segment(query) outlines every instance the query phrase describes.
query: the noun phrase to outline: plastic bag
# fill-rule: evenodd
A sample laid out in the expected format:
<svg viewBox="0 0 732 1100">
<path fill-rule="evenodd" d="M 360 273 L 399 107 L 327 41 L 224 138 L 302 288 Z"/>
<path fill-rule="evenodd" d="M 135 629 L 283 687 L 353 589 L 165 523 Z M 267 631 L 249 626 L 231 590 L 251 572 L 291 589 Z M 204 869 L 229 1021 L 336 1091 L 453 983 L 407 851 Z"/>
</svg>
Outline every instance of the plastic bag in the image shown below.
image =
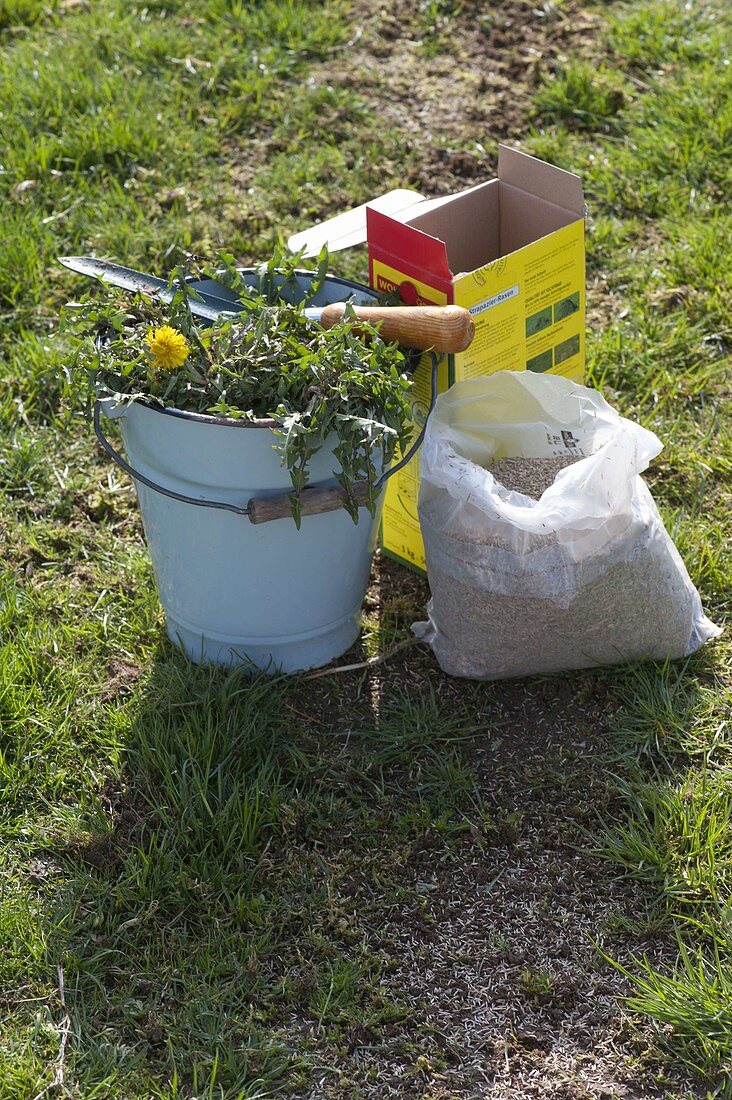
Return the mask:
<svg viewBox="0 0 732 1100">
<path fill-rule="evenodd" d="M 457 384 L 437 399 L 422 448 L 419 512 L 432 597 L 427 608 L 429 622 L 414 624 L 413 630 L 431 644 L 442 669 L 451 675 L 495 679 L 648 659 L 678 658 L 689 654 L 721 631 L 704 615 L 699 597 L 640 474 L 663 448 L 655 434 L 620 416 L 598 392 L 556 375 L 503 371 Z M 562 470 L 538 499 L 504 488 L 485 467 L 504 457 L 545 458 L 569 455 L 579 459 Z"/>
</svg>

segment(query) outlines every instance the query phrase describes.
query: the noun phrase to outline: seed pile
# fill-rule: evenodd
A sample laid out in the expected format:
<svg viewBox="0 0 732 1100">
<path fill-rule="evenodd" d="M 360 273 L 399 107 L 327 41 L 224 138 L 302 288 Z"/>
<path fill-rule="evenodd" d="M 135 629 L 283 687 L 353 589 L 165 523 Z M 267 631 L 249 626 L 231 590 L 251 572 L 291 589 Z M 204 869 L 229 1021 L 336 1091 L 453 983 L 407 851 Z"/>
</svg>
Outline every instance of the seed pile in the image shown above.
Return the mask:
<svg viewBox="0 0 732 1100">
<path fill-rule="evenodd" d="M 489 464 L 486 468 L 503 487 L 526 495 L 538 500 L 546 489 L 550 487 L 559 472 L 579 460 L 580 455 L 569 455 L 550 458 L 503 458 Z"/>
<path fill-rule="evenodd" d="M 687 653 L 698 599 L 658 515 L 646 529 L 609 539 L 608 545 L 593 554 L 590 571 L 572 557 L 554 535 L 524 536 L 521 552 L 509 551 L 510 527 L 503 534 L 442 530 L 434 505 L 419 507 L 432 597 L 431 619 L 437 630 L 431 644 L 442 669 L 449 674 L 481 679 L 497 679 L 612 664 L 636 659 L 678 657 Z M 501 459 L 487 468 L 505 487 L 538 498 L 553 481 L 558 471 L 577 460 L 573 457 L 556 459 Z M 533 594 L 557 589 L 557 577 L 570 596 L 569 602 Z"/>
</svg>

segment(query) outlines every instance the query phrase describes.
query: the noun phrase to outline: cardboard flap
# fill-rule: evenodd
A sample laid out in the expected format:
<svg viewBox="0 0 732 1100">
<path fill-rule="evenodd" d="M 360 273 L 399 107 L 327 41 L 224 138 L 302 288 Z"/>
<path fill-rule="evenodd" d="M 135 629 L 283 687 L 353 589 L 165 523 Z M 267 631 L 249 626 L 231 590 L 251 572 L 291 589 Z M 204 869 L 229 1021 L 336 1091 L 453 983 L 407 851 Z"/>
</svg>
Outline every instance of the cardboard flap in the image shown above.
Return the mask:
<svg viewBox="0 0 732 1100">
<path fill-rule="evenodd" d="M 445 242 L 447 262 L 451 275 L 473 270 L 500 256 L 500 214 L 498 181 L 492 180 L 472 187 L 450 198 L 450 204 L 443 209 L 437 208 L 427 209 L 428 204 L 421 204 L 409 219 L 409 225 Z"/>
<path fill-rule="evenodd" d="M 288 246 L 294 253 L 305 247 L 305 258 L 317 255 L 325 243 L 331 253 L 366 242 L 366 213 L 368 209 L 378 210 L 393 217 L 412 211 L 416 205 L 422 202 L 423 196 L 416 191 L 405 189 L 395 189 L 352 209 L 346 211 L 326 221 L 310 227 L 289 237 Z"/>
<path fill-rule="evenodd" d="M 498 169 L 498 177 L 500 181 L 572 213 L 578 218 L 584 217 L 585 205 L 581 180 L 578 176 L 502 144 L 499 148 Z"/>
<path fill-rule="evenodd" d="M 502 181 L 499 185 L 500 189 L 500 255 L 508 255 L 564 227 L 577 221 L 576 215 L 565 208 L 549 203 Z"/>
<path fill-rule="evenodd" d="M 449 283 L 451 276 L 445 243 L 422 230 L 394 219 L 370 207 L 366 212 L 368 237 L 370 251 L 377 251 L 381 258 L 395 257 L 399 260 L 406 256 L 411 268 L 431 275 Z"/>
</svg>

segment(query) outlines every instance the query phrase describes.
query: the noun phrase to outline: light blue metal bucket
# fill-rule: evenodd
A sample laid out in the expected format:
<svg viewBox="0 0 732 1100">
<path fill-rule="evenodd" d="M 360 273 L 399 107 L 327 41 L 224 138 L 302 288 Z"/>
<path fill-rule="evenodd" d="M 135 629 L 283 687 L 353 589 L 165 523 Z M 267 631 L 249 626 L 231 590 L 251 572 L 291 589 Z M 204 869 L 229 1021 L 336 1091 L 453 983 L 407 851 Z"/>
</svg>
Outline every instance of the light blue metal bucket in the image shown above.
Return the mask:
<svg viewBox="0 0 732 1100">
<path fill-rule="evenodd" d="M 290 517 L 256 525 L 244 515 L 248 500 L 290 491 L 290 476 L 272 445 L 277 441 L 270 427 L 160 409 L 138 403 L 122 406 L 104 400 L 101 411 L 119 421 L 128 462 L 121 460 L 100 431 L 98 409 L 94 417 L 100 440 L 123 467 L 133 473 L 145 531 L 169 635 L 197 663 L 228 665 L 245 663 L 274 672 L 293 672 L 321 666 L 344 653 L 356 640 L 379 520 L 361 507 L 357 525 L 342 508 L 319 515 L 304 516 L 299 531 Z M 361 285 L 329 277 L 313 303 L 319 305 L 352 297 L 357 304 L 372 304 L 377 296 Z M 334 474 L 340 465 L 326 447 L 311 460 L 311 485 L 337 485 Z M 305 298 L 313 277 L 305 272 L 297 279 L 299 296 Z"/>
</svg>

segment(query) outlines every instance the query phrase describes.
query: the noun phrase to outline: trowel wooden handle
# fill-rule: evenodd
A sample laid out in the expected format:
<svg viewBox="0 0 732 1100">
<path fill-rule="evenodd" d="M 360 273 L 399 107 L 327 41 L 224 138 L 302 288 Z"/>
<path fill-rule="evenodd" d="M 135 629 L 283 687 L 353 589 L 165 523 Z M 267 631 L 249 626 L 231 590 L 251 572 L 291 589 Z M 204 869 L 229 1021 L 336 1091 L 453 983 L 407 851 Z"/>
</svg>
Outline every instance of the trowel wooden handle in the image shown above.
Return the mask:
<svg viewBox="0 0 732 1100">
<path fill-rule="evenodd" d="M 330 487 L 326 488 L 305 488 L 300 495 L 300 511 L 303 516 L 320 514 L 342 508 L 344 500 L 343 490 L 339 487 Z M 253 498 L 247 504 L 248 517 L 251 523 L 258 524 L 286 518 L 291 519 L 292 513 L 289 499 L 284 493 L 276 496 Z M 354 495 L 359 506 L 364 506 L 367 501 L 368 486 L 366 482 L 357 482 L 354 486 Z"/>
<path fill-rule="evenodd" d="M 471 344 L 475 330 L 474 322 L 466 309 L 452 304 L 444 307 L 434 306 L 381 307 L 359 306 L 353 307 L 356 318 L 379 326 L 381 337 L 387 342 L 395 341 L 406 347 L 452 353 L 463 351 Z M 323 308 L 320 323 L 327 329 L 342 321 L 346 306 L 342 303 L 333 303 Z"/>
</svg>

